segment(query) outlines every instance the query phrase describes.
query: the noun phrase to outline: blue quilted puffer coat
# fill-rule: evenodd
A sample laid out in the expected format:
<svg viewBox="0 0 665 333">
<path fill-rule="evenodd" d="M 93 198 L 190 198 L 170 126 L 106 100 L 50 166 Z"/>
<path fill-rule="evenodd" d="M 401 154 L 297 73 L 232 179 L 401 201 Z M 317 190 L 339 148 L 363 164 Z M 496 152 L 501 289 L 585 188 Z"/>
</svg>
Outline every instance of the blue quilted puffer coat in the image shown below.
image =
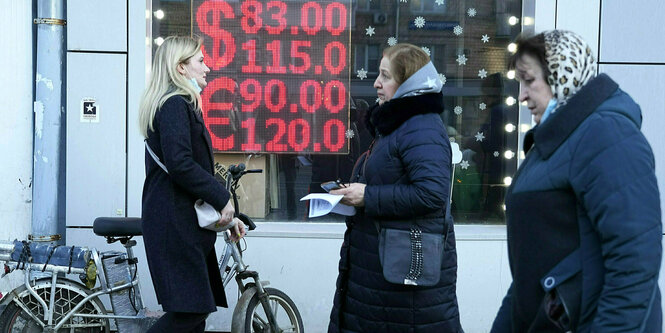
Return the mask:
<svg viewBox="0 0 665 333">
<path fill-rule="evenodd" d="M 329 328 L 329 332 L 422 332 L 461 332 L 456 295 L 456 254 L 454 233 L 451 219 L 446 220 L 446 204 L 449 199 L 450 186 L 451 151 L 448 137 L 439 113 L 443 111 L 442 93 L 429 93 L 424 95 L 398 98 L 374 107 L 370 112 L 370 126 L 376 138 L 369 151 L 358 160 L 351 181 L 366 183 L 364 199 L 365 206 L 357 211 L 356 215 L 347 219 L 347 227 L 341 252 L 340 271 Z M 444 256 L 441 269 L 441 279 L 437 285 L 429 287 L 399 285 L 387 282 L 383 275 L 378 253 L 377 223 L 382 227 L 409 229 L 411 221 L 417 220 L 423 232 L 432 232 L 445 235 Z"/>
<path fill-rule="evenodd" d="M 654 168 L 654 158 L 651 148 L 640 130 L 641 114 L 639 106 L 606 75 L 602 74 L 590 81 L 545 121 L 528 133 L 525 142 L 526 158 L 517 172 L 506 196 L 508 248 L 513 282 L 500 309 L 491 332 L 662 332 L 662 317 L 658 277 L 662 254 L 661 243 L 662 230 L 659 193 Z"/>
</svg>

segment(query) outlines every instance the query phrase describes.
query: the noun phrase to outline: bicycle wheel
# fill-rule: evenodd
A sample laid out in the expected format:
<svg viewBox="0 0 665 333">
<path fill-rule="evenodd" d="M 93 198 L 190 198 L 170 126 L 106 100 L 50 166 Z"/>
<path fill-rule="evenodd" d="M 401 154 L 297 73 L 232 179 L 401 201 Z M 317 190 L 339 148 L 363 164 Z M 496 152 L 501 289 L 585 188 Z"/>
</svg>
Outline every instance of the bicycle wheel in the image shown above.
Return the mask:
<svg viewBox="0 0 665 333">
<path fill-rule="evenodd" d="M 281 331 L 277 333 L 303 333 L 303 328 L 302 319 L 293 301 L 283 292 L 277 289 L 270 288 L 265 289 L 269 296 L 269 302 L 278 325 Z M 259 299 L 259 295 L 255 294 L 251 299 L 248 304 L 245 321 L 245 332 L 250 333 L 272 333 L 268 321 L 266 314 Z"/>
<path fill-rule="evenodd" d="M 19 306 L 13 300 L 7 307 L 0 317 L 0 333 L 38 333 L 43 331 L 43 327 Z M 57 284 L 55 290 L 53 322 L 56 323 L 69 312 L 87 296 L 87 291 L 81 286 L 73 282 L 60 280 Z M 81 333 L 109 333 L 109 327 L 107 319 L 96 318 L 72 317 L 69 321 L 64 324 L 58 333 L 72 332 Z M 35 297 L 25 289 L 20 292 L 18 297 L 25 306 L 38 318 L 43 318 L 44 310 Z M 50 279 L 37 282 L 33 288 L 36 292 L 46 303 L 50 308 L 51 290 L 51 284 Z M 77 312 L 84 314 L 106 314 L 105 308 L 98 298 L 83 305 Z"/>
</svg>

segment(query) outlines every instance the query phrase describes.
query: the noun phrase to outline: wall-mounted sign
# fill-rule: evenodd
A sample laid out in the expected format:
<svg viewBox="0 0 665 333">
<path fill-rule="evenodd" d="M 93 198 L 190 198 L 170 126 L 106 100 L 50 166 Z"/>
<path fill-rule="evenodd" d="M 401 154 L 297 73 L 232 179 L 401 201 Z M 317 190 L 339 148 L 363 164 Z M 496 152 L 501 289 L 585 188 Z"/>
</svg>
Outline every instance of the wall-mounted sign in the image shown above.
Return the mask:
<svg viewBox="0 0 665 333">
<path fill-rule="evenodd" d="M 81 105 L 80 122 L 86 122 L 99 123 L 99 118 L 100 108 L 95 99 L 93 98 L 83 98 L 81 101 Z"/>
<path fill-rule="evenodd" d="M 194 34 L 204 37 L 203 54 L 211 71 L 207 76 L 208 85 L 202 92 L 204 116 L 215 151 L 234 152 L 307 153 L 348 153 L 348 139 L 344 136 L 349 126 L 350 49 L 351 0 L 306 1 L 252 0 L 242 1 L 194 0 Z"/>
</svg>

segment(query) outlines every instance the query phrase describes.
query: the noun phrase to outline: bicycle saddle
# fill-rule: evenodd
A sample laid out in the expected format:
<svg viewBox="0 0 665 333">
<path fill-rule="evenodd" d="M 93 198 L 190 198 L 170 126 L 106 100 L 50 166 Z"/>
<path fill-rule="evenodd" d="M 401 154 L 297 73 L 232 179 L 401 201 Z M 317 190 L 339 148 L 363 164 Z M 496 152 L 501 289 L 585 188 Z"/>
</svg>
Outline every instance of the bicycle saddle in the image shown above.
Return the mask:
<svg viewBox="0 0 665 333">
<path fill-rule="evenodd" d="M 141 218 L 109 217 L 97 217 L 93 224 L 93 230 L 96 235 L 108 237 L 113 237 L 136 236 L 142 235 Z"/>
</svg>

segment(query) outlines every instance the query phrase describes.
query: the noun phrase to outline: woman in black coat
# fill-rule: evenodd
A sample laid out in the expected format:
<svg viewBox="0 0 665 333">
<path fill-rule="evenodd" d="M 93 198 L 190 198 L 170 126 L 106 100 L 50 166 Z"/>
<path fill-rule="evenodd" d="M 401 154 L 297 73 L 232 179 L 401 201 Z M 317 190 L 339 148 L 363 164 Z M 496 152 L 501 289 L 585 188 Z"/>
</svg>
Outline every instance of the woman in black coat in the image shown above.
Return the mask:
<svg viewBox="0 0 665 333">
<path fill-rule="evenodd" d="M 370 110 L 367 124 L 375 138 L 368 152 L 359 158 L 352 175 L 352 183 L 345 188 L 330 192 L 345 195 L 341 202 L 357 207 L 356 215 L 347 219 L 347 229 L 341 251 L 340 269 L 328 333 L 337 332 L 435 332 L 452 333 L 461 332 L 456 294 L 456 253 L 453 227 L 448 206 L 451 180 L 451 147 L 440 114 L 443 110 L 442 85 L 437 72 L 426 53 L 419 47 L 408 44 L 398 44 L 384 51 L 380 66 L 380 73 L 374 84 L 380 102 Z M 443 241 L 443 257 L 441 261 L 439 281 L 430 286 L 422 286 L 418 279 L 408 281 L 411 285 L 388 282 L 379 255 L 379 230 L 386 228 L 408 230 L 416 226 L 424 233 L 439 235 Z M 386 251 L 384 258 L 391 256 L 394 252 Z"/>
<path fill-rule="evenodd" d="M 200 105 L 200 90 L 207 85 L 206 75 L 209 71 L 203 60 L 200 41 L 189 37 L 168 37 L 157 50 L 153 61 L 152 76 L 141 102 L 139 123 L 147 144 L 167 169 L 168 173 L 159 166 L 146 149 L 146 177 L 143 190 L 142 223 L 147 258 L 158 301 L 166 313 L 148 332 L 204 332 L 206 317 L 219 306 L 228 307 L 214 247 L 217 236 L 216 232 L 199 228 L 194 207 L 195 201 L 200 198 L 219 210 L 222 216 L 221 222 L 227 224 L 233 219 L 234 209 L 228 192 L 213 176 L 213 157 L 210 137 L 203 120 Z M 240 221 L 231 233 L 235 239 L 244 235 L 244 227 Z"/>
</svg>

